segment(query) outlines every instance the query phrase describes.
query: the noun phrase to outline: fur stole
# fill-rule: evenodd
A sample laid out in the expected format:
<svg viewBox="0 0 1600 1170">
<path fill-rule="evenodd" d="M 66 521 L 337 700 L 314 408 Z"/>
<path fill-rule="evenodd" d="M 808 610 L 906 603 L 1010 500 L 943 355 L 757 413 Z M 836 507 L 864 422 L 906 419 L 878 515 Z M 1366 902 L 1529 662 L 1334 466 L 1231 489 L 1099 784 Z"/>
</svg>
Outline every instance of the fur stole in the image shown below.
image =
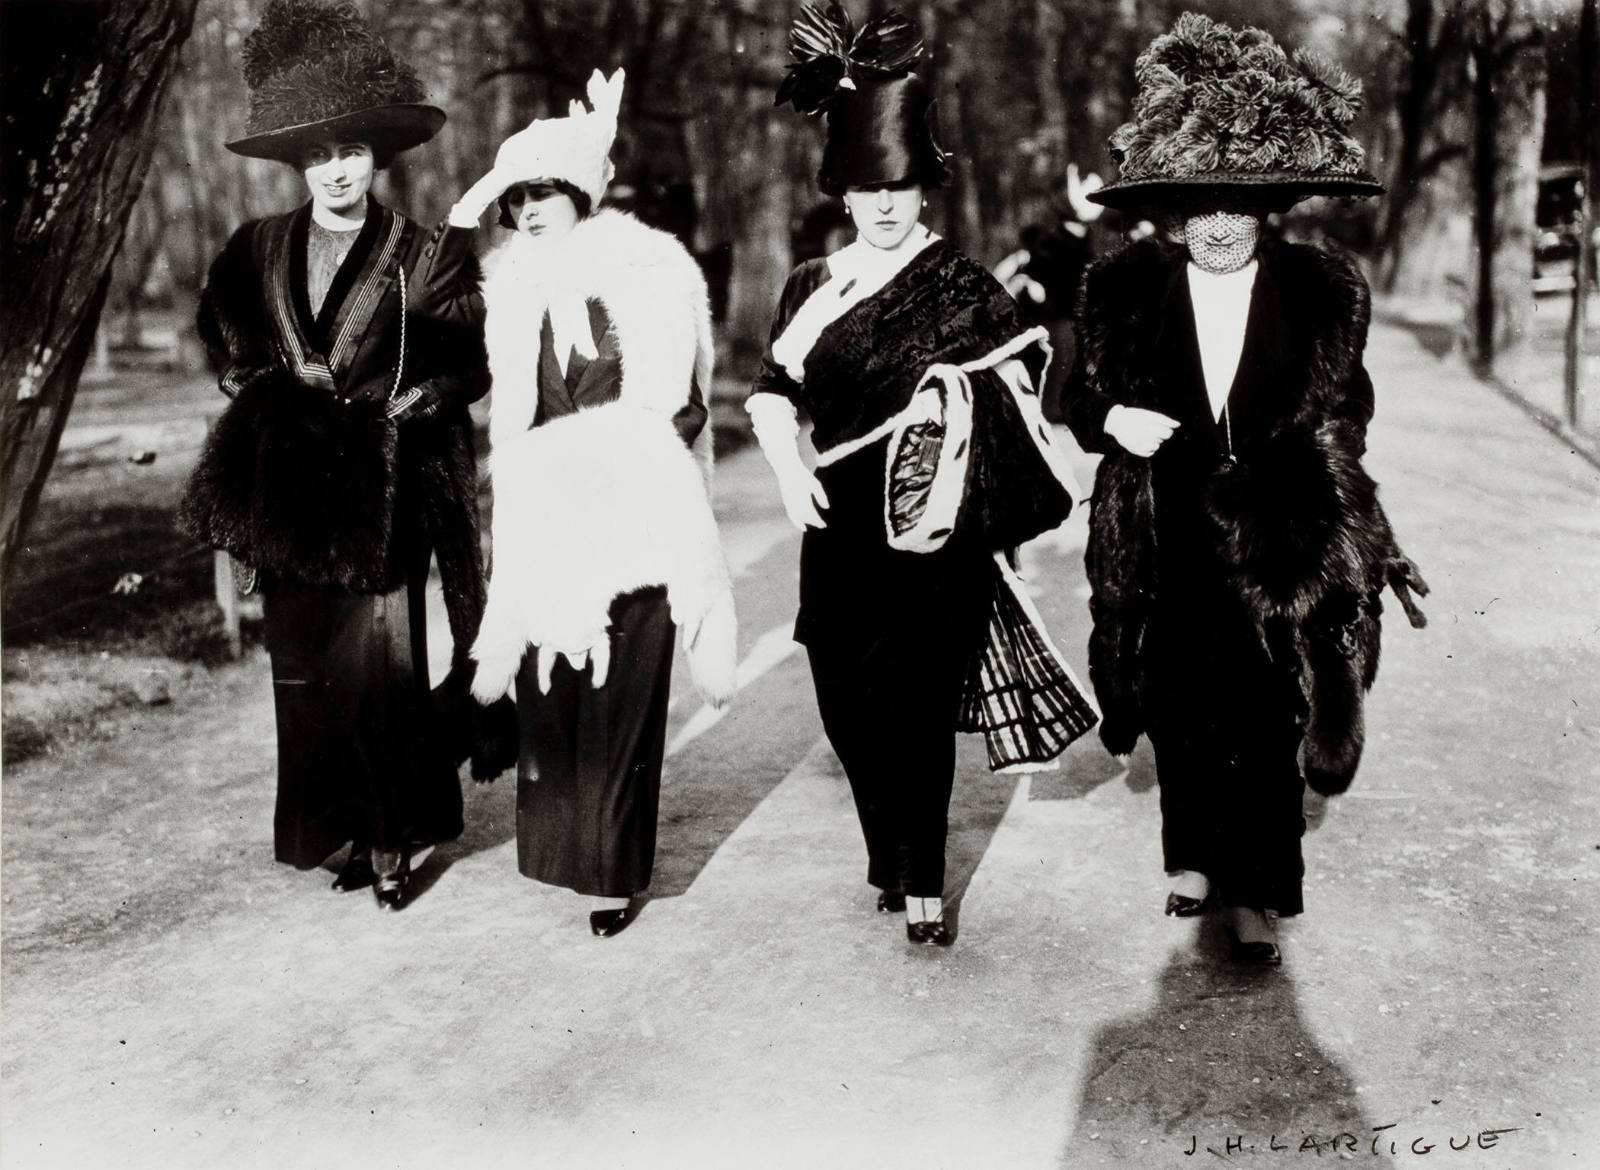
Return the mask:
<svg viewBox="0 0 1600 1170">
<path fill-rule="evenodd" d="M 688 400 L 692 378 L 710 395 L 712 347 L 705 283 L 694 260 L 675 239 L 620 212 L 605 211 L 577 224 L 566 236 L 544 245 L 516 235 L 494 258 L 485 286 L 486 334 L 492 383 L 490 462 L 495 502 L 491 532 L 493 561 L 484 620 L 472 652 L 479 665 L 472 692 L 485 702 L 505 693 L 529 645 L 564 650 L 598 646 L 606 639 L 609 606 L 617 594 L 665 584 L 674 619 L 682 629 L 696 684 L 718 706 L 733 694 L 737 646 L 732 590 L 709 500 L 711 429 L 706 426 L 690 453 L 670 420 Z M 547 305 L 557 296 L 600 300 L 611 320 L 621 356 L 621 383 L 616 400 L 531 428 L 537 404 L 540 325 Z"/>
<path fill-rule="evenodd" d="M 518 232 L 485 260 L 486 339 L 493 390 L 490 431 L 492 464 L 504 441 L 531 426 L 536 405 L 541 323 L 548 305 L 558 296 L 602 302 L 617 332 L 622 364 L 621 401 L 670 416 L 687 402 L 691 375 L 709 399 L 714 352 L 705 280 L 695 260 L 674 237 L 620 211 L 605 210 L 581 221 L 563 237 L 549 242 L 533 240 Z M 693 449 L 709 484 L 712 435 L 707 424 Z"/>
<path fill-rule="evenodd" d="M 643 587 L 665 584 L 674 621 L 682 628 L 696 683 L 709 701 L 721 706 L 733 693 L 737 646 L 731 582 L 700 470 L 667 415 L 622 401 L 575 413 L 503 439 L 494 452 L 493 564 L 485 615 L 472 653 L 478 664 L 473 693 L 485 703 L 505 694 L 529 646 L 576 651 L 602 645 L 607 638 L 608 610 L 615 596 Z"/>
</svg>

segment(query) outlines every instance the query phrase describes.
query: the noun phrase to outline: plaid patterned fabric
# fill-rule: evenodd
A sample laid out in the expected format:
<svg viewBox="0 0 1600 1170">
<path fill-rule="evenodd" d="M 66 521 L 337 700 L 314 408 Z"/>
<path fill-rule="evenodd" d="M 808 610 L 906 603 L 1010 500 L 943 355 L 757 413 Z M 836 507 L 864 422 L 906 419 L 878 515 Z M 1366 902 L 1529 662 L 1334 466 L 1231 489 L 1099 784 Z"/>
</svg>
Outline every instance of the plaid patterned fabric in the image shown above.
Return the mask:
<svg viewBox="0 0 1600 1170">
<path fill-rule="evenodd" d="M 1024 763 L 1041 763 L 1053 759 L 1099 722 L 1099 712 L 1045 632 L 1040 616 L 1002 556 L 996 555 L 998 573 L 986 639 L 965 686 L 957 729 L 984 734 L 991 770 Z"/>
</svg>

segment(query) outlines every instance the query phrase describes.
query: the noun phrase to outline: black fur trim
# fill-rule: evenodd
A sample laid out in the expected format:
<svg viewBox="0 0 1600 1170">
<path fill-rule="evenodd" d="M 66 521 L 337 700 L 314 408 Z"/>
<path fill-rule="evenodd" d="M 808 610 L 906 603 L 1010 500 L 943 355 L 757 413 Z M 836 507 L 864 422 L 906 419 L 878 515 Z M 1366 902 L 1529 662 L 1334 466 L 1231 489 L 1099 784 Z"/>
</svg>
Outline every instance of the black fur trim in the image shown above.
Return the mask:
<svg viewBox="0 0 1600 1170">
<path fill-rule="evenodd" d="M 469 694 L 477 664 L 464 654 L 458 654 L 448 674 L 431 692 L 430 699 L 435 724 L 449 758 L 456 764 L 470 759 L 472 779 L 482 782 L 492 781 L 503 772 L 517 766 L 520 749 L 520 733 L 513 701 L 506 696 L 485 708 Z"/>
<path fill-rule="evenodd" d="M 272 370 L 253 380 L 231 403 L 208 438 L 179 506 L 179 521 L 188 532 L 210 547 L 226 549 L 248 565 L 312 584 L 336 586 L 360 593 L 384 592 L 397 586 L 404 577 L 390 557 L 395 497 L 396 427 L 384 414 L 384 403 L 363 401 L 342 404 L 329 392 L 305 386 L 286 374 Z"/>
</svg>

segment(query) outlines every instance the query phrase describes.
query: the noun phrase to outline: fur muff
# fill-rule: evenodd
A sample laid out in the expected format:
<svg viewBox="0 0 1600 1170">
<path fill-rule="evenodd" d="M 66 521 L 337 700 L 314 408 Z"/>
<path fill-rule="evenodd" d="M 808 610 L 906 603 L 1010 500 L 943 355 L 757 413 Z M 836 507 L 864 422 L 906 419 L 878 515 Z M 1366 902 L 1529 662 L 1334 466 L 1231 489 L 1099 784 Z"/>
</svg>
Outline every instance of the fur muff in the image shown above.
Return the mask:
<svg viewBox="0 0 1600 1170">
<path fill-rule="evenodd" d="M 674 621 L 682 628 L 695 680 L 707 700 L 719 706 L 733 695 L 736 660 L 736 635 L 731 582 L 699 468 L 666 415 L 621 401 L 578 412 L 500 440 L 494 454 L 493 560 L 487 608 L 472 654 L 478 665 L 472 693 L 486 703 L 506 693 L 529 646 L 583 650 L 605 641 L 610 603 L 618 595 L 649 586 L 665 585 Z"/>
<path fill-rule="evenodd" d="M 403 576 L 389 557 L 396 493 L 396 425 L 385 417 L 382 402 L 341 403 L 324 391 L 304 386 L 286 374 L 274 372 L 254 379 L 232 402 L 209 437 L 180 504 L 179 522 L 202 543 L 226 550 L 247 564 L 311 584 L 335 586 L 363 594 L 396 588 Z"/>
</svg>

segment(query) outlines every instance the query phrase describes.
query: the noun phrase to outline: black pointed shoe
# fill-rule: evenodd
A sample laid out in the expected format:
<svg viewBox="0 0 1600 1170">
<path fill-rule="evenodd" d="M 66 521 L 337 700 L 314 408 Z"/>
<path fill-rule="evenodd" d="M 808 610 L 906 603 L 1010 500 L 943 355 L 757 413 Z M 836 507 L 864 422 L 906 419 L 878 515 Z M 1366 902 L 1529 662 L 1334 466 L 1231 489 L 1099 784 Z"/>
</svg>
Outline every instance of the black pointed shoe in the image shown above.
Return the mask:
<svg viewBox="0 0 1600 1170">
<path fill-rule="evenodd" d="M 628 926 L 633 917 L 628 906 L 623 908 L 597 910 L 590 913 L 589 920 L 592 933 L 597 937 L 611 937 L 619 933 Z"/>
<path fill-rule="evenodd" d="M 888 912 L 899 913 L 905 911 L 906 899 L 903 890 L 893 889 L 886 889 L 880 891 L 877 897 L 876 906 L 877 912 L 882 913 Z"/>
<path fill-rule="evenodd" d="M 1185 918 L 1201 916 L 1213 907 L 1213 899 L 1209 892 L 1204 898 L 1196 898 L 1170 890 L 1167 896 L 1164 911 L 1166 916 Z"/>
<path fill-rule="evenodd" d="M 907 922 L 906 929 L 908 941 L 914 945 L 947 947 L 953 944 L 954 938 L 943 918 L 929 921 L 917 922 Z"/>
<path fill-rule="evenodd" d="M 1282 959 L 1280 948 L 1276 942 L 1264 940 L 1244 941 L 1235 937 L 1232 942 L 1230 956 L 1233 962 L 1244 965 L 1281 967 Z"/>
<path fill-rule="evenodd" d="M 407 905 L 411 879 L 409 851 L 403 850 L 390 852 L 373 850 L 375 879 L 372 887 L 379 910 L 399 911 Z"/>
<path fill-rule="evenodd" d="M 372 865 L 370 851 L 366 845 L 353 845 L 349 856 L 332 883 L 331 888 L 337 892 L 344 893 L 366 888 L 372 885 L 377 878 Z"/>
</svg>

